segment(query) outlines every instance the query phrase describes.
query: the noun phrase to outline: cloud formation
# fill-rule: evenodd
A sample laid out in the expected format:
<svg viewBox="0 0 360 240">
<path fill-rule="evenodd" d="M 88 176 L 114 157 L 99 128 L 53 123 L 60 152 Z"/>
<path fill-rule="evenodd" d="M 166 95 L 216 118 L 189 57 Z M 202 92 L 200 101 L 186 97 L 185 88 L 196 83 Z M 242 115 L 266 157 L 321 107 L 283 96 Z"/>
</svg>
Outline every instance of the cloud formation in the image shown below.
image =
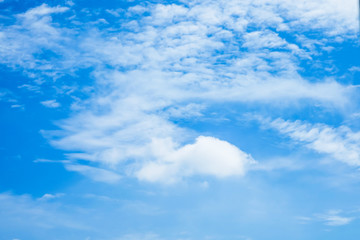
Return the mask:
<svg viewBox="0 0 360 240">
<path fill-rule="evenodd" d="M 94 180 L 95 181 L 109 183 L 115 183 L 117 182 L 122 178 L 117 174 L 108 170 L 98 168 L 84 165 L 76 164 L 66 164 L 65 167 L 68 171 L 73 171 L 78 172 Z"/>
<path fill-rule="evenodd" d="M 260 122 L 266 127 L 272 128 L 277 130 L 282 134 L 289 137 L 294 141 L 300 144 L 304 145 L 304 147 L 311 149 L 319 153 L 328 155 L 335 159 L 352 166 L 360 166 L 360 146 L 359 142 L 360 138 L 360 132 L 354 132 L 349 128 L 345 126 L 341 126 L 336 128 L 325 124 L 313 124 L 296 120 L 298 121 L 286 121 L 282 119 L 269 120 L 260 118 Z"/>
<path fill-rule="evenodd" d="M 165 140 L 153 140 L 151 148 L 154 153 L 156 160 L 144 164 L 136 174 L 139 179 L 154 182 L 161 182 L 170 183 L 178 181 L 178 179 L 195 175 L 208 175 L 222 178 L 232 176 L 243 176 L 250 164 L 255 163 L 251 156 L 238 149 L 237 147 L 227 142 L 211 137 L 201 136 L 197 138 L 195 143 L 186 145 L 178 149 L 174 149 L 173 143 L 169 139 Z"/>
<path fill-rule="evenodd" d="M 352 212 L 351 216 L 345 216 L 350 214 L 348 213 L 344 213 L 343 211 L 339 210 L 330 210 L 326 212 L 321 214 L 316 214 L 315 213 L 313 217 L 300 217 L 297 219 L 303 222 L 301 223 L 308 223 L 312 221 L 319 221 L 323 223 L 324 225 L 332 227 L 337 227 L 347 225 L 353 222 L 357 217 L 355 217 L 353 212 Z"/>
<path fill-rule="evenodd" d="M 56 108 L 60 107 L 60 103 L 55 100 L 45 100 L 47 101 L 43 101 L 40 103 L 46 107 L 51 108 Z"/>
<path fill-rule="evenodd" d="M 34 79 L 40 77 L 51 81 L 65 75 L 71 75 L 78 70 L 91 67 L 96 91 L 86 100 L 74 106 L 75 114 L 57 125 L 62 130 L 49 139 L 56 148 L 71 151 L 67 155 L 74 165 L 67 165 L 67 169 L 94 176 L 92 167 L 78 165 L 77 161 L 84 160 L 99 164 L 102 170 L 110 168 L 122 175 L 126 173 L 148 181 L 172 180 L 199 174 L 219 177 L 245 174 L 245 163 L 252 161 L 250 155 L 229 143 L 212 137 L 204 137 L 192 130 L 174 123 L 174 119 L 184 119 L 190 116 L 206 117 L 207 108 L 214 104 L 226 104 L 231 103 L 272 105 L 281 102 L 290 104 L 315 103 L 325 107 L 331 106 L 340 107 L 347 103 L 354 90 L 351 86 L 341 84 L 333 78 L 319 79 L 314 82 L 301 76 L 299 62 L 311 60 L 327 44 L 353 38 L 357 30 L 355 22 L 356 16 L 352 1 L 348 0 L 336 7 L 339 1 L 307 1 L 297 2 L 260 0 L 256 1 L 185 1 L 181 4 L 139 4 L 120 12 L 113 9 L 103 9 L 109 17 L 121 19 L 121 25 L 107 27 L 108 20 L 103 18 L 94 21 L 73 11 L 71 7 L 51 6 L 44 4 L 14 16 L 15 21 L 0 31 L 0 62 L 16 69 L 21 69 Z M 169 152 L 167 156 L 163 156 L 152 147 L 157 140 L 164 143 Z M 50 100 L 41 102 L 44 106 L 56 108 L 60 105 Z M 51 17 L 60 14 L 67 16 L 61 24 Z M 213 154 L 209 155 L 203 148 L 212 148 Z M 315 30 L 321 37 L 312 37 Z M 40 86 L 43 81 L 34 82 Z"/>
</svg>

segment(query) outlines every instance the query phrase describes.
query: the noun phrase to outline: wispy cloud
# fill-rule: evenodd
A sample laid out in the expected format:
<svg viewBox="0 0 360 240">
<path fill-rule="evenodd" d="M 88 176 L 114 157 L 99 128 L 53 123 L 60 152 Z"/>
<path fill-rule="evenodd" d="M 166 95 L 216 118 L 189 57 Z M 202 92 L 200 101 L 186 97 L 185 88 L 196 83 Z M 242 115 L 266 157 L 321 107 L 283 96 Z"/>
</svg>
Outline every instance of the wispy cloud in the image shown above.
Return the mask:
<svg viewBox="0 0 360 240">
<path fill-rule="evenodd" d="M 115 173 L 108 170 L 103 169 L 84 165 L 76 164 L 66 164 L 65 167 L 67 170 L 72 171 L 78 172 L 96 181 L 101 182 L 110 183 L 112 184 L 118 182 L 121 178 L 121 176 Z"/>
<path fill-rule="evenodd" d="M 116 238 L 116 240 L 135 240 L 139 239 L 150 240 L 164 240 L 157 234 L 152 233 L 148 233 L 146 234 L 127 234 L 119 238 Z"/>
<path fill-rule="evenodd" d="M 352 222 L 353 218 L 337 216 L 338 215 L 330 215 L 326 216 L 322 216 L 323 221 L 324 220 L 326 225 L 331 226 L 339 226 L 346 225 Z"/>
<path fill-rule="evenodd" d="M 360 166 L 360 147 L 359 143 L 360 137 L 360 132 L 354 132 L 346 126 L 334 127 L 324 124 L 315 124 L 299 121 L 286 121 L 282 119 L 271 120 L 269 119 L 260 118 L 259 121 L 266 127 L 276 129 L 282 134 L 289 137 L 294 141 L 302 145 L 319 153 L 326 154 L 335 159 L 353 166 Z"/>
<path fill-rule="evenodd" d="M 301 222 L 303 223 L 320 222 L 325 225 L 333 227 L 342 226 L 350 224 L 352 221 L 356 219 L 356 217 L 352 216 L 347 216 L 345 215 L 350 215 L 345 213 L 340 210 L 330 210 L 325 213 L 320 214 L 316 214 L 315 213 L 313 217 L 298 217 L 297 219 Z"/>
<path fill-rule="evenodd" d="M 40 103 L 46 107 L 51 108 L 56 108 L 60 107 L 60 103 L 55 100 L 48 100 L 44 101 L 40 101 L 42 102 Z"/>
<path fill-rule="evenodd" d="M 45 201 L 48 195 L 43 196 L 44 198 L 36 200 L 28 195 L 15 195 L 7 193 L 0 193 L 0 208 L 2 217 L 0 220 L 3 232 L 9 231 L 3 228 L 5 225 L 9 229 L 13 229 L 15 225 L 17 229 L 26 229 L 29 234 L 35 229 L 39 230 L 46 231 L 55 227 L 63 227 L 67 229 L 78 229 L 84 230 L 88 228 L 85 225 L 73 219 L 63 212 L 61 211 L 62 205 L 50 203 Z"/>
<path fill-rule="evenodd" d="M 50 7 L 46 4 L 44 2 L 44 4 L 26 11 L 26 13 L 20 14 L 17 16 L 25 18 L 28 21 L 30 21 L 34 19 L 34 18 L 37 19 L 37 17 L 42 16 L 44 16 L 56 13 L 62 13 L 69 10 L 69 8 L 67 7 L 55 6 L 57 7 Z"/>
<path fill-rule="evenodd" d="M 62 193 L 52 194 L 47 193 L 45 194 L 41 197 L 36 200 L 41 201 L 48 201 L 54 199 L 59 198 L 65 195 L 65 194 Z"/>
</svg>

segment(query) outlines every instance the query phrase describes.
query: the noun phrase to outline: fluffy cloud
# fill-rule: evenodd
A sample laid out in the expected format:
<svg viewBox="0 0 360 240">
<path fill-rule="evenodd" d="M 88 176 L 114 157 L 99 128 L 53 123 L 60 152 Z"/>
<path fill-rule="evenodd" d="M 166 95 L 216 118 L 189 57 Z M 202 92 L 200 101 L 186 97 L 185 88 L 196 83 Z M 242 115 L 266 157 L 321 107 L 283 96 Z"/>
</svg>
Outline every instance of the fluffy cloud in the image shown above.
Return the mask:
<svg viewBox="0 0 360 240">
<path fill-rule="evenodd" d="M 237 147 L 227 142 L 211 137 L 201 136 L 197 138 L 195 143 L 186 145 L 178 149 L 174 149 L 170 140 L 154 140 L 152 143 L 152 151 L 156 157 L 156 161 L 152 161 L 144 164 L 140 170 L 136 174 L 140 180 L 146 180 L 152 182 L 161 182 L 170 183 L 182 178 L 194 175 L 208 175 L 220 178 L 231 176 L 243 176 L 247 167 L 255 161 L 250 156 L 237 148 Z"/>
</svg>

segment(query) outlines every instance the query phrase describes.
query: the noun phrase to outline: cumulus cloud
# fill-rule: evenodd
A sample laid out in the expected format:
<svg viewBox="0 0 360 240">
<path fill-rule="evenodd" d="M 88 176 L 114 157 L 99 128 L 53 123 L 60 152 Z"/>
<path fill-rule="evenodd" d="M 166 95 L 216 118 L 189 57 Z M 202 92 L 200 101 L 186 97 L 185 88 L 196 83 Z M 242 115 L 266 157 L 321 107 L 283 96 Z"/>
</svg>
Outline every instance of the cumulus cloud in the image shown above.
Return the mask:
<svg viewBox="0 0 360 240">
<path fill-rule="evenodd" d="M 195 143 L 186 145 L 178 149 L 174 149 L 173 144 L 170 139 L 162 140 L 154 140 L 152 143 L 152 150 L 157 160 L 144 164 L 136 174 L 140 180 L 146 180 L 152 182 L 158 182 L 171 183 L 183 177 L 186 177 L 194 175 L 207 175 L 222 178 L 232 176 L 243 176 L 249 165 L 255 162 L 250 155 L 245 153 L 230 143 L 211 137 L 201 136 L 197 138 Z"/>
</svg>

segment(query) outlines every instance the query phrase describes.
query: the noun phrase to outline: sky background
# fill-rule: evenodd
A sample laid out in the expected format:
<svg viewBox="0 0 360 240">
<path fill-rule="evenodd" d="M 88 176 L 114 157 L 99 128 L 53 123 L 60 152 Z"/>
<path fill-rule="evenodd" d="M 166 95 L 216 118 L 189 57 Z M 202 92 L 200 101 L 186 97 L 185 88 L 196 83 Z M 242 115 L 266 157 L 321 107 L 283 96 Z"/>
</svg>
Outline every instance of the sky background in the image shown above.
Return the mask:
<svg viewBox="0 0 360 240">
<path fill-rule="evenodd" d="M 360 103 L 359 97 L 360 69 L 359 7 L 357 0 L 224 0 L 134 1 L 56 0 L 52 1 L 24 0 L 0 0 L 0 240 L 40 240 L 44 239 L 95 240 L 319 240 L 357 240 L 360 233 Z"/>
</svg>

